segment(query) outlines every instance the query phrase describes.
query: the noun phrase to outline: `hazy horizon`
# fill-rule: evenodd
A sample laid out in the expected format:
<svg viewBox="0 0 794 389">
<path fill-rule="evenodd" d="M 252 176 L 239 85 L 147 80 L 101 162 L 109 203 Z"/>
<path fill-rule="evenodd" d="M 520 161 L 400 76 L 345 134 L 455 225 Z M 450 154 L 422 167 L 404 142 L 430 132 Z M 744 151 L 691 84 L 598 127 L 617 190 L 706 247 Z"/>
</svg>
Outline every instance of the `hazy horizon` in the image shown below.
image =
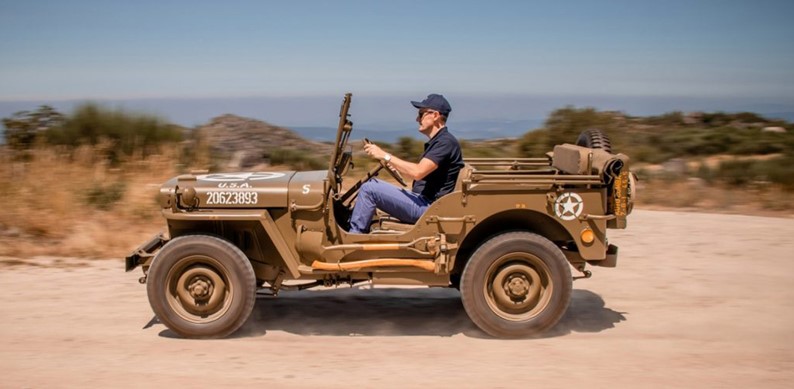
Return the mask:
<svg viewBox="0 0 794 389">
<path fill-rule="evenodd" d="M 312 96 L 209 98 L 92 99 L 7 101 L 0 101 L 0 117 L 9 117 L 18 111 L 35 109 L 42 105 L 48 105 L 63 113 L 69 114 L 76 106 L 91 102 L 107 108 L 154 115 L 184 126 L 191 127 L 203 124 L 220 115 L 229 114 L 253 118 L 288 127 L 335 126 L 343 93 L 336 96 Z M 544 120 L 553 110 L 569 106 L 582 108 L 591 107 L 599 110 L 620 111 L 632 116 L 658 115 L 674 111 L 737 112 L 754 112 L 762 115 L 794 113 L 794 101 L 733 97 L 718 98 L 677 96 L 551 96 L 529 95 L 485 95 L 481 96 L 461 95 L 446 95 L 453 107 L 450 123 L 487 120 Z M 410 105 L 410 101 L 424 96 L 354 95 L 351 110 L 353 120 L 360 124 L 407 123 L 413 124 L 415 109 Z M 789 116 L 780 118 L 790 120 Z"/>
<path fill-rule="evenodd" d="M 619 111 L 631 116 L 658 115 L 673 111 L 738 112 L 753 112 L 769 118 L 783 119 L 794 123 L 794 104 L 781 101 L 771 102 L 767 99 L 727 98 L 717 99 L 709 98 L 641 96 L 542 96 L 518 95 L 504 96 L 448 96 L 453 108 L 449 123 L 450 128 L 460 139 L 476 139 L 516 137 L 541 126 L 553 110 L 567 106 L 596 108 L 600 110 Z M 342 97 L 338 96 L 164 99 L 100 100 L 90 101 L 110 109 L 120 109 L 126 112 L 154 115 L 171 122 L 188 127 L 195 127 L 208 123 L 211 119 L 224 114 L 231 114 L 263 121 L 293 130 L 305 138 L 320 141 L 332 141 Z M 350 112 L 354 125 L 354 137 L 368 137 L 373 140 L 392 142 L 403 136 L 423 139 L 416 129 L 415 110 L 408 101 L 421 97 L 354 95 Z M 41 101 L 0 102 L 0 117 L 8 117 L 21 110 L 34 110 L 41 105 L 50 105 L 60 112 L 68 114 L 76 107 L 89 100 Z"/>
</svg>

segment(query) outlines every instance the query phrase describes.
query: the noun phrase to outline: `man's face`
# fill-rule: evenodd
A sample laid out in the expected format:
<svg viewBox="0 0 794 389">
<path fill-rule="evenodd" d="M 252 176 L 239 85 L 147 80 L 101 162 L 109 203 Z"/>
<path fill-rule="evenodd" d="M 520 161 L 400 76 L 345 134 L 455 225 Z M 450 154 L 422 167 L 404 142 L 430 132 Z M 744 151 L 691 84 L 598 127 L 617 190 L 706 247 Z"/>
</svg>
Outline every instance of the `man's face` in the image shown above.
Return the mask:
<svg viewBox="0 0 794 389">
<path fill-rule="evenodd" d="M 427 135 L 431 133 L 433 128 L 436 121 L 440 115 L 437 111 L 427 109 L 419 109 L 416 120 L 419 124 L 419 132 Z"/>
</svg>

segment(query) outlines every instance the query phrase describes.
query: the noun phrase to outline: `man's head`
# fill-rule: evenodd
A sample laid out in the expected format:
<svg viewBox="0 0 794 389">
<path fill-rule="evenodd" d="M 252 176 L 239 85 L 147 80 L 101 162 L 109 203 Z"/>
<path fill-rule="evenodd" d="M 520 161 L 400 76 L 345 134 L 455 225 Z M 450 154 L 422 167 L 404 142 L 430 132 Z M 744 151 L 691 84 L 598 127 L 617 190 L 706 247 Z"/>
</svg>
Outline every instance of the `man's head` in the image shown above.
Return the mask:
<svg viewBox="0 0 794 389">
<path fill-rule="evenodd" d="M 430 137 L 434 130 L 438 130 L 444 126 L 451 111 L 451 106 L 444 96 L 439 94 L 429 94 L 428 97 L 420 102 L 415 101 L 411 101 L 411 104 L 418 109 L 418 114 L 416 120 L 419 124 L 419 131 Z"/>
<path fill-rule="evenodd" d="M 411 101 L 412 105 L 418 109 L 426 109 L 435 111 L 440 113 L 444 118 L 448 118 L 451 111 L 452 110 L 450 105 L 443 95 L 437 94 L 429 94 L 426 99 L 425 99 L 420 102 L 415 101 Z"/>
</svg>

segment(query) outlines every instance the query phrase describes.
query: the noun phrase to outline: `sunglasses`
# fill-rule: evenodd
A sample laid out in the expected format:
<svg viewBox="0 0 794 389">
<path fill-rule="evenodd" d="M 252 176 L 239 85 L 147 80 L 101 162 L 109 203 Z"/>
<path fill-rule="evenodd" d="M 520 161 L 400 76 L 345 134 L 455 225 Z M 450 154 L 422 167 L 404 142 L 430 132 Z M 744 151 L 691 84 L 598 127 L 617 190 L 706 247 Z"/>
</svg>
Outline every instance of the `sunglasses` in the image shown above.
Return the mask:
<svg viewBox="0 0 794 389">
<path fill-rule="evenodd" d="M 422 120 L 425 115 L 429 113 L 438 112 L 436 111 L 430 110 L 426 110 L 422 109 L 424 110 L 419 110 L 417 117 L 418 122 L 419 121 Z"/>
</svg>

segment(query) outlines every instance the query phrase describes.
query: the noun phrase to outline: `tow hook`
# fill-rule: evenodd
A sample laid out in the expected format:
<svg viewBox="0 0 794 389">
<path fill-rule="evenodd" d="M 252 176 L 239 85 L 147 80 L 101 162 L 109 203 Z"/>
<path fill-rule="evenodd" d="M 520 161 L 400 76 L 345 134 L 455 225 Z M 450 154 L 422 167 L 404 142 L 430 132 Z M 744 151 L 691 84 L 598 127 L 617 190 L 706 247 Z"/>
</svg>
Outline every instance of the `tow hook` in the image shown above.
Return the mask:
<svg viewBox="0 0 794 389">
<path fill-rule="evenodd" d="M 581 279 L 586 279 L 591 277 L 592 275 L 592 274 L 589 270 L 585 270 L 581 272 L 585 275 L 581 276 L 577 276 L 573 277 L 574 280 Z"/>
<path fill-rule="evenodd" d="M 585 269 L 585 267 L 583 263 L 582 265 L 574 267 L 577 269 L 575 270 L 577 270 L 583 274 L 582 276 L 577 276 L 573 277 L 573 280 L 590 278 L 592 275 L 591 271 Z"/>
</svg>

